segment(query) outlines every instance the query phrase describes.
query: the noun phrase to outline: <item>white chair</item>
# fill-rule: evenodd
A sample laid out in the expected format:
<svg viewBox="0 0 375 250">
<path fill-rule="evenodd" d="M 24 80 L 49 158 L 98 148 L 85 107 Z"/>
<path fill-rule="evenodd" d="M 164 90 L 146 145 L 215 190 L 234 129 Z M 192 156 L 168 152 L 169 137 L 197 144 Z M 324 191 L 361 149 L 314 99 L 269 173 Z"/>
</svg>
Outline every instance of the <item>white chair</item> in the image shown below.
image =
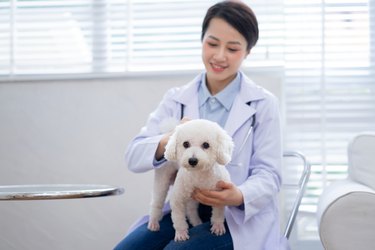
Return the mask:
<svg viewBox="0 0 375 250">
<path fill-rule="evenodd" d="M 375 132 L 362 133 L 354 137 L 348 146 L 348 179 L 334 182 L 324 190 L 319 200 L 317 217 L 318 221 L 320 238 L 323 245 L 326 250 L 364 250 L 375 249 Z"/>
</svg>

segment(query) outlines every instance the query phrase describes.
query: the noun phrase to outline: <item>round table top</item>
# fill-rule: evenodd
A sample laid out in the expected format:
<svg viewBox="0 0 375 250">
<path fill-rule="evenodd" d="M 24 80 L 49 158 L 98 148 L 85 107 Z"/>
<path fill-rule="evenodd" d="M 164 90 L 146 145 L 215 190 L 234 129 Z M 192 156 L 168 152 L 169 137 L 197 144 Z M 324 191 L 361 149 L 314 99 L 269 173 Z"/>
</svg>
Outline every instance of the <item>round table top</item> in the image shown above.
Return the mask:
<svg viewBox="0 0 375 250">
<path fill-rule="evenodd" d="M 68 199 L 83 198 L 98 197 L 116 195 L 122 194 L 124 192 L 124 188 L 107 185 L 87 184 L 47 184 L 41 185 L 12 185 L 0 186 L 0 200 L 37 200 L 60 199 Z"/>
</svg>

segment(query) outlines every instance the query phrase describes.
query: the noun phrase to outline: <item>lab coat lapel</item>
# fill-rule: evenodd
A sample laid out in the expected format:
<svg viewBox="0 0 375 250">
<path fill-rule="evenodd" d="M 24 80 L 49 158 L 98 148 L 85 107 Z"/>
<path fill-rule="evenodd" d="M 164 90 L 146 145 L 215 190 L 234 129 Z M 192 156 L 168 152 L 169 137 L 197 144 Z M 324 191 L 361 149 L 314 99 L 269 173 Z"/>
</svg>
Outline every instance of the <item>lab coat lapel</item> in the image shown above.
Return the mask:
<svg viewBox="0 0 375 250">
<path fill-rule="evenodd" d="M 239 93 L 235 99 L 230 112 L 225 126 L 225 129 L 232 137 L 236 131 L 256 113 L 254 106 L 250 106 L 250 103 L 254 101 L 259 100 L 264 98 L 264 94 L 261 88 L 257 86 L 248 78 L 242 73 L 241 87 Z"/>
<path fill-rule="evenodd" d="M 237 96 L 237 97 L 234 102 L 225 125 L 225 129 L 232 137 L 237 130 L 237 129 L 243 125 L 246 121 L 250 119 L 255 112 L 256 112 L 254 108 L 249 106 L 240 96 Z"/>
<path fill-rule="evenodd" d="M 188 84 L 186 86 L 179 94 L 174 97 L 174 100 L 184 106 L 184 117 L 187 117 L 191 119 L 197 119 L 199 118 L 198 95 L 198 88 L 201 81 L 202 75 L 203 74 L 200 74 Z"/>
<path fill-rule="evenodd" d="M 184 104 L 185 106 L 184 113 L 184 117 L 187 117 L 191 119 L 198 119 L 199 117 L 198 97 L 198 94 L 194 94 L 196 95 L 192 95 L 189 101 Z"/>
</svg>

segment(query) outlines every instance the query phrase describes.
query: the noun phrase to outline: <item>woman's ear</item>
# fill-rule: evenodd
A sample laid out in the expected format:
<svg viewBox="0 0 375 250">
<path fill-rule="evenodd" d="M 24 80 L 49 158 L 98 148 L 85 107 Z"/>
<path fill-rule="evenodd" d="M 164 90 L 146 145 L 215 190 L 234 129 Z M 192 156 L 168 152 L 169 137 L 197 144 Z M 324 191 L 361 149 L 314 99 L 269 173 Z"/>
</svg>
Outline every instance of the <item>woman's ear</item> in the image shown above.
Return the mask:
<svg viewBox="0 0 375 250">
<path fill-rule="evenodd" d="M 172 161 L 176 161 L 177 159 L 177 139 L 178 129 L 175 129 L 175 130 L 170 137 L 167 144 L 165 148 L 166 149 L 164 155 L 164 157 L 168 160 Z"/>
<path fill-rule="evenodd" d="M 231 137 L 226 131 L 221 128 L 220 129 L 219 134 L 217 142 L 218 143 L 217 148 L 217 162 L 222 165 L 225 165 L 229 163 L 231 159 L 233 151 L 234 145 L 233 141 Z"/>
</svg>

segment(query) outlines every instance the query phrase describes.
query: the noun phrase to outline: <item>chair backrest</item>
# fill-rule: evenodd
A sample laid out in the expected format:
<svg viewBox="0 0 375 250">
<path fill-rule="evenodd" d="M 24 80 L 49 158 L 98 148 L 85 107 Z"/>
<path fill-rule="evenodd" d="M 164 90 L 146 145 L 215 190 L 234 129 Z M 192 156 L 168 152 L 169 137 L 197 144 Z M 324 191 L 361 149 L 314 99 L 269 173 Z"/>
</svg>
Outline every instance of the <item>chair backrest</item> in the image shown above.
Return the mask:
<svg viewBox="0 0 375 250">
<path fill-rule="evenodd" d="M 310 164 L 302 153 L 294 151 L 285 151 L 283 155 L 283 182 L 282 189 L 280 195 L 280 200 L 281 204 L 280 208 L 281 218 L 281 225 L 284 229 L 284 237 L 289 238 L 293 228 L 299 209 L 301 202 L 305 192 L 306 186 L 310 176 L 311 168 Z"/>
<path fill-rule="evenodd" d="M 363 184 L 375 190 L 375 132 L 364 132 L 354 137 L 350 142 L 348 148 L 348 170 L 349 178 L 356 182 Z"/>
</svg>

